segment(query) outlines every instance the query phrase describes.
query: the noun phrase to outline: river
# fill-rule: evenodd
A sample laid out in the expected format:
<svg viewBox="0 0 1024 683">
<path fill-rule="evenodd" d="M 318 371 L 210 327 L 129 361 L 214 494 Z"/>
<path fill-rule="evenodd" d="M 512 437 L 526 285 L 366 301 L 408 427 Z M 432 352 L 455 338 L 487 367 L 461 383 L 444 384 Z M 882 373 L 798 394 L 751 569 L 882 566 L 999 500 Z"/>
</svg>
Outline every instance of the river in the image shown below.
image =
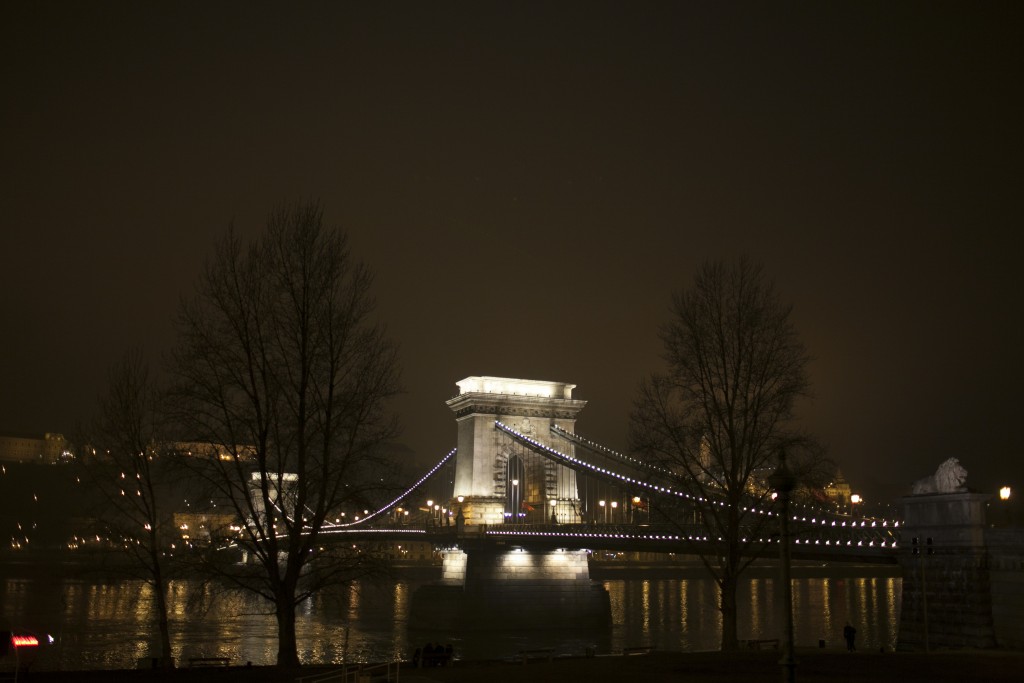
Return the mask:
<svg viewBox="0 0 1024 683">
<path fill-rule="evenodd" d="M 406 625 L 412 592 L 423 581 L 396 579 L 377 582 L 358 582 L 349 589 L 339 588 L 323 592 L 300 607 L 297 622 L 300 659 L 307 663 L 334 663 L 408 658 L 414 649 L 429 641 L 453 644 L 458 659 L 509 658 L 521 649 L 554 648 L 556 653 L 582 654 L 589 648 L 601 653 L 643 646 L 680 651 L 714 650 L 719 646 L 720 619 L 715 585 L 709 579 L 623 578 L 602 581 L 611 596 L 612 627 L 596 629 L 581 628 L 570 632 L 548 630 L 474 633 L 409 631 Z M 38 635 L 42 644 L 33 654 L 33 668 L 49 670 L 133 668 L 139 658 L 151 656 L 149 588 L 140 582 L 98 581 L 40 576 L 22 578 L 0 577 L 1 628 Z M 253 596 L 219 592 L 194 581 L 175 581 L 171 587 L 172 646 L 179 661 L 198 656 L 227 656 L 235 663 L 272 664 L 276 656 L 276 623 L 266 604 Z M 846 578 L 800 578 L 793 581 L 795 643 L 799 646 L 841 647 L 843 626 L 848 622 L 858 628 L 857 643 L 861 649 L 893 648 L 897 637 L 901 584 L 897 577 Z M 739 638 L 744 639 L 777 639 L 782 631 L 774 597 L 777 580 L 753 577 L 740 585 Z"/>
</svg>

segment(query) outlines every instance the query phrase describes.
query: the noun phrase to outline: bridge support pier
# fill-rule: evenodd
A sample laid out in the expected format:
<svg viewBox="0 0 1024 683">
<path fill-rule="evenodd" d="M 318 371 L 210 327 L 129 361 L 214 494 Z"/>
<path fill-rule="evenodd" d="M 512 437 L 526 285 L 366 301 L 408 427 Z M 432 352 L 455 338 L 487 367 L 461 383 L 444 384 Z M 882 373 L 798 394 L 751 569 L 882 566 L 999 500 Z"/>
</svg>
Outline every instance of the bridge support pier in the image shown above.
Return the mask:
<svg viewBox="0 0 1024 683">
<path fill-rule="evenodd" d="M 410 614 L 410 628 L 453 630 L 479 629 L 494 630 L 606 627 L 610 622 L 610 605 L 608 593 L 601 584 L 590 580 L 586 550 L 534 550 L 482 545 L 446 551 L 441 583 L 420 587 L 413 596 Z"/>
</svg>

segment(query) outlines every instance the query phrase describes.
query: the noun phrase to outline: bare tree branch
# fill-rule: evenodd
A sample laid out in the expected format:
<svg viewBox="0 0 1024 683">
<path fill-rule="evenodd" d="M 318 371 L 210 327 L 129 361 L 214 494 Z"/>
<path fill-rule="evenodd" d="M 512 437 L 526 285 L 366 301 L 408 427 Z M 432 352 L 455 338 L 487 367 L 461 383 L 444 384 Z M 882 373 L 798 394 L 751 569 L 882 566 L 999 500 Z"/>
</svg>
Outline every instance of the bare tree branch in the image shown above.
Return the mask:
<svg viewBox="0 0 1024 683">
<path fill-rule="evenodd" d="M 782 305 L 761 267 L 744 258 L 732 264 L 711 261 L 700 268 L 691 287 L 673 295 L 670 320 L 660 329 L 666 372 L 654 374 L 641 384 L 631 417 L 631 446 L 654 464 L 676 473 L 679 487 L 691 494 L 685 509 L 662 509 L 664 515 L 680 524 L 697 521 L 705 526 L 709 537 L 722 539 L 721 550 L 700 556 L 720 587 L 723 618 L 722 649 L 736 648 L 736 588 L 739 575 L 757 555 L 754 539 L 761 534 L 768 517 L 751 511 L 770 494 L 764 481 L 781 447 L 801 447 L 807 472 L 812 470 L 810 463 L 821 458 L 821 451 L 809 437 L 792 430 L 794 402 L 809 391 L 806 368 L 809 359 L 790 319 L 790 308 Z"/>
<path fill-rule="evenodd" d="M 259 571 L 235 565 L 218 565 L 233 582 L 274 601 L 279 625 L 279 665 L 298 664 L 294 625 L 295 606 L 323 584 L 365 570 L 366 558 L 352 552 L 326 547 L 320 537 L 325 525 L 343 510 L 372 498 L 383 488 L 384 446 L 396 435 L 397 423 L 384 407 L 399 390 L 397 353 L 381 327 L 373 323 L 372 274 L 352 258 L 345 233 L 325 227 L 318 203 L 286 205 L 270 214 L 265 233 L 247 247 L 229 230 L 205 271 L 195 298 L 183 305 L 178 323 L 183 338 L 173 357 L 180 422 L 198 440 L 208 443 L 219 456 L 195 460 L 196 471 L 215 486 L 224 504 L 238 517 L 240 530 L 221 539 L 241 546 Z"/>
</svg>

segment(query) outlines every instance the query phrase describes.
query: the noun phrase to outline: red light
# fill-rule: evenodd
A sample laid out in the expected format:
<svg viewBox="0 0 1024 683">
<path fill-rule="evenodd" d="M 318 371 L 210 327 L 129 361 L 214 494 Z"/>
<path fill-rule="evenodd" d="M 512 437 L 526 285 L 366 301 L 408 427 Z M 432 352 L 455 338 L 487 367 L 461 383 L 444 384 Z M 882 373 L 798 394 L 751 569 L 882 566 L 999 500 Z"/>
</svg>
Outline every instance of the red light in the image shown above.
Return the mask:
<svg viewBox="0 0 1024 683">
<path fill-rule="evenodd" d="M 34 636 L 28 635 L 12 635 L 11 640 L 14 647 L 35 647 L 39 645 L 38 639 Z"/>
</svg>

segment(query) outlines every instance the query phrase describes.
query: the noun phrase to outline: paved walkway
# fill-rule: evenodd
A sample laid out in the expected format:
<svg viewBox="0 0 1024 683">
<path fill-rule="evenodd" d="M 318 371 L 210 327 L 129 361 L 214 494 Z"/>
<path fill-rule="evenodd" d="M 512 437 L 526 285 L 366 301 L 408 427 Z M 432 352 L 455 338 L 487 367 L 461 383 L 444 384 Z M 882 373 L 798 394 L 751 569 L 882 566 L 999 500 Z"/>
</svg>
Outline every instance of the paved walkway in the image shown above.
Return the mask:
<svg viewBox="0 0 1024 683">
<path fill-rule="evenodd" d="M 638 683 L 650 681 L 712 681 L 716 683 L 778 683 L 782 678 L 778 652 L 742 652 L 730 655 L 719 653 L 654 653 L 649 655 L 562 659 L 524 664 L 498 663 L 457 663 L 453 667 L 425 670 L 404 670 L 401 676 L 402 683 L 536 683 L 543 681 L 594 683 Z M 797 653 L 796 680 L 802 683 L 907 683 L 911 681 L 926 681 L 930 683 L 997 682 L 1018 683 L 1024 679 L 1024 652 L 945 652 L 926 655 L 922 653 L 851 653 L 831 651 L 809 650 Z"/>
<path fill-rule="evenodd" d="M 538 683 L 548 681 L 563 683 L 640 683 L 666 681 L 708 681 L 716 683 L 778 683 L 782 680 L 778 652 L 743 652 L 735 653 L 654 653 L 647 655 L 556 659 L 550 662 L 530 662 L 526 665 L 503 662 L 457 662 L 451 667 L 424 669 L 402 669 L 399 683 Z M 1024 652 L 982 651 L 962 651 L 931 653 L 850 653 L 833 651 L 808 650 L 799 652 L 795 679 L 800 683 L 906 683 L 923 680 L 929 683 L 1018 683 L 1024 679 Z M 135 671 L 33 672 L 26 680 L 38 683 L 293 683 L 300 676 L 308 676 L 326 668 L 306 667 L 299 672 L 280 671 L 273 667 L 231 667 L 227 669 L 179 669 L 171 672 Z"/>
</svg>

